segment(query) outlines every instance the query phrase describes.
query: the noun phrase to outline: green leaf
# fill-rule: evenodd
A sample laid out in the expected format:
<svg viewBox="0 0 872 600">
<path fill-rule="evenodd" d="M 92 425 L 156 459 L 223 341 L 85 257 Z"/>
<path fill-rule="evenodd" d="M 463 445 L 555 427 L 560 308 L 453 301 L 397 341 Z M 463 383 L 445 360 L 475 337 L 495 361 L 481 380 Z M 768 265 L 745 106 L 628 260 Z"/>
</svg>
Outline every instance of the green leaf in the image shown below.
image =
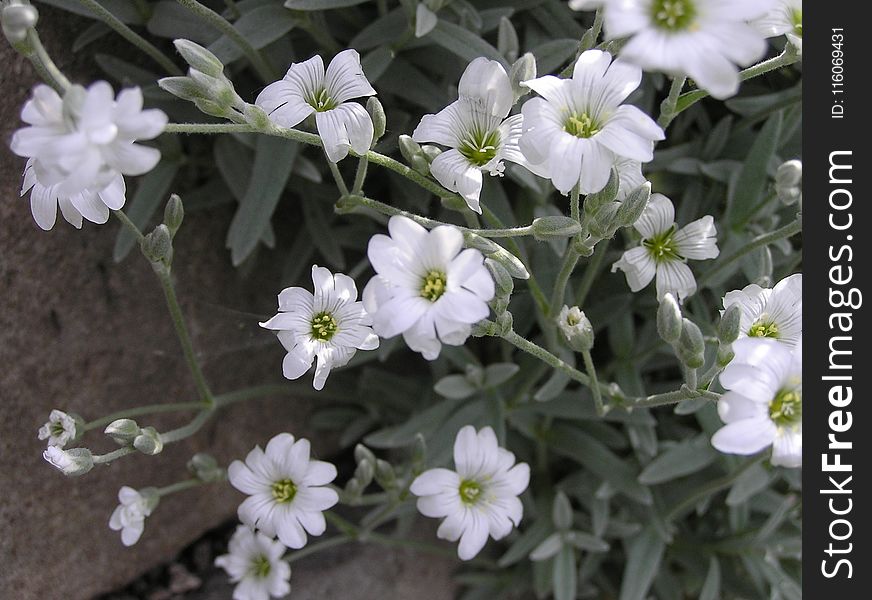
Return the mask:
<svg viewBox="0 0 872 600">
<path fill-rule="evenodd" d="M 653 525 L 649 525 L 627 544 L 627 561 L 623 576 L 619 600 L 645 600 L 649 589 L 655 577 L 659 570 L 665 546 L 663 541 L 656 531 Z"/>
<path fill-rule="evenodd" d="M 721 570 L 717 557 L 713 556 L 710 559 L 709 568 L 699 596 L 699 600 L 719 600 L 721 597 Z"/>
<path fill-rule="evenodd" d="M 549 559 L 556 555 L 563 548 L 563 542 L 562 535 L 555 532 L 549 536 L 537 546 L 535 548 L 529 555 L 530 560 L 536 562 Z"/>
<path fill-rule="evenodd" d="M 564 540 L 576 548 L 584 551 L 600 553 L 606 552 L 610 549 L 610 545 L 600 538 L 589 534 L 577 531 L 571 531 L 564 534 Z"/>
<path fill-rule="evenodd" d="M 554 596 L 555 600 L 575 600 L 577 588 L 577 571 L 575 559 L 575 552 L 573 548 L 569 546 L 564 546 L 557 555 L 554 560 L 553 571 L 553 576 Z"/>
<path fill-rule="evenodd" d="M 519 366 L 513 363 L 494 363 L 486 367 L 484 371 L 484 378 L 483 387 L 486 389 L 496 387 L 507 381 L 512 377 L 520 370 Z"/>
<path fill-rule="evenodd" d="M 311 236 L 314 244 L 323 258 L 333 267 L 340 270 L 345 269 L 345 258 L 336 235 L 331 230 L 330 223 L 324 212 L 322 203 L 308 195 L 302 195 L 301 199 L 305 225 Z"/>
<path fill-rule="evenodd" d="M 745 502 L 753 496 L 767 487 L 772 480 L 772 476 L 761 465 L 754 465 L 738 477 L 728 493 L 726 500 L 727 505 L 732 506 L 736 506 Z"/>
<path fill-rule="evenodd" d="M 434 389 L 437 393 L 446 398 L 457 399 L 466 399 L 479 391 L 469 380 L 465 375 L 453 374 L 442 378 L 435 384 Z"/>
<path fill-rule="evenodd" d="M 361 60 L 361 66 L 368 80 L 372 83 L 376 82 L 386 71 L 395 57 L 395 52 L 390 48 L 385 46 L 376 49 L 363 56 Z"/>
<path fill-rule="evenodd" d="M 98 22 L 92 24 L 79 34 L 74 41 L 72 48 L 73 53 L 77 53 L 85 48 L 86 46 L 108 34 L 112 30 L 102 22 Z"/>
<path fill-rule="evenodd" d="M 536 59 L 537 67 L 537 74 L 541 76 L 552 73 L 567 62 L 574 56 L 580 43 L 575 39 L 554 39 L 546 42 L 530 50 Z"/>
<path fill-rule="evenodd" d="M 647 485 L 661 484 L 696 472 L 706 467 L 716 460 L 718 455 L 713 449 L 707 436 L 701 435 L 694 439 L 680 443 L 667 450 L 649 463 L 639 476 L 640 483 Z"/>
<path fill-rule="evenodd" d="M 244 197 L 231 223 L 227 236 L 226 245 L 231 251 L 231 257 L 233 265 L 239 265 L 251 254 L 267 228 L 292 170 L 299 148 L 298 143 L 272 136 L 259 136 L 257 140 L 255 159 L 250 181 Z"/>
<path fill-rule="evenodd" d="M 153 73 L 114 56 L 103 54 L 96 54 L 94 58 L 100 68 L 117 81 L 124 86 L 130 86 L 132 85 L 143 86 L 153 85 L 159 76 Z"/>
<path fill-rule="evenodd" d="M 552 518 L 555 528 L 559 530 L 567 530 L 571 528 L 573 523 L 573 514 L 571 505 L 568 496 L 562 491 L 558 490 L 554 498 L 552 512 Z"/>
<path fill-rule="evenodd" d="M 430 433 L 440 427 L 447 417 L 460 403 L 458 399 L 446 399 L 416 414 L 410 419 L 401 425 L 386 428 L 371 434 L 365 438 L 365 443 L 376 448 L 393 448 L 402 447 L 412 443 L 419 432 L 427 438 Z"/>
<path fill-rule="evenodd" d="M 142 13 L 134 0 L 99 0 L 99 4 L 102 6 L 124 23 L 129 24 L 140 25 L 144 23 L 144 18 Z M 76 0 L 40 0 L 40 4 L 46 4 L 57 7 L 72 13 L 92 18 L 97 18 L 91 10 Z"/>
<path fill-rule="evenodd" d="M 776 151 L 783 120 L 783 112 L 777 111 L 765 124 L 751 147 L 735 185 L 732 189 L 728 199 L 727 214 L 729 223 L 734 230 L 741 230 L 762 201 L 768 178 L 767 168 Z"/>
<path fill-rule="evenodd" d="M 646 505 L 650 505 L 653 501 L 650 491 L 638 482 L 638 475 L 631 463 L 618 457 L 599 441 L 586 434 L 564 425 L 555 425 L 551 430 L 548 440 L 549 445 L 559 454 L 572 458 L 603 480 L 608 482 L 616 489 L 630 498 Z"/>
<path fill-rule="evenodd" d="M 402 7 L 397 7 L 374 21 L 365 27 L 349 42 L 349 46 L 361 50 L 366 50 L 387 44 L 400 37 L 408 27 L 408 19 Z"/>
<path fill-rule="evenodd" d="M 266 5 L 254 9 L 244 14 L 234 22 L 234 28 L 257 49 L 261 49 L 285 35 L 297 25 L 297 21 L 291 11 L 276 5 Z M 207 47 L 223 64 L 242 58 L 244 54 L 237 44 L 227 36 L 223 36 Z"/>
<path fill-rule="evenodd" d="M 482 56 L 499 62 L 508 70 L 509 66 L 505 59 L 498 50 L 474 33 L 464 28 L 441 19 L 434 29 L 424 38 L 432 41 L 468 62 Z"/>
<path fill-rule="evenodd" d="M 284 6 L 292 10 L 311 11 L 316 11 L 348 7 L 362 4 L 371 0 L 286 0 Z"/>
<path fill-rule="evenodd" d="M 146 29 L 153 35 L 173 39 L 187 39 L 203 45 L 207 45 L 219 38 L 221 34 L 192 12 L 174 0 L 162 0 L 153 5 L 153 10 Z"/>
<path fill-rule="evenodd" d="M 163 200 L 167 198 L 173 180 L 179 168 L 179 164 L 171 161 L 161 161 L 152 171 L 140 178 L 135 194 L 125 208 L 126 214 L 141 230 L 145 229 L 156 210 L 161 206 Z M 126 227 L 122 227 L 117 237 L 113 252 L 113 260 L 118 263 L 125 258 L 138 240 Z"/>
<path fill-rule="evenodd" d="M 524 531 L 518 536 L 505 553 L 498 561 L 498 566 L 504 568 L 512 565 L 524 559 L 547 538 L 551 529 L 551 524 L 546 518 L 538 518 Z"/>
</svg>

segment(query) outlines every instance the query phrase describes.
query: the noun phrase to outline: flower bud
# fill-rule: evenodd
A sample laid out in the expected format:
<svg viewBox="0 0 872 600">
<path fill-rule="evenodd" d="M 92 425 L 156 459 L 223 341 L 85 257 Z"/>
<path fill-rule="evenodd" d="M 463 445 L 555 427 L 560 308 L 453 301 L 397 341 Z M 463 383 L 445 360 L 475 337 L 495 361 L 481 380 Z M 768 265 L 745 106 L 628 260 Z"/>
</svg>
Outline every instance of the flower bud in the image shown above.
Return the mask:
<svg viewBox="0 0 872 600">
<path fill-rule="evenodd" d="M 618 212 L 621 206 L 619 202 L 611 202 L 599 208 L 590 218 L 585 221 L 587 228 L 592 235 L 598 238 L 603 239 L 611 238 L 621 225 L 617 218 Z"/>
<path fill-rule="evenodd" d="M 413 160 L 413 157 L 418 156 L 422 153 L 422 147 L 409 136 L 404 134 L 398 137 L 398 146 L 403 157 L 407 163 L 411 164 Z"/>
<path fill-rule="evenodd" d="M 738 337 L 740 332 L 741 320 L 741 310 L 738 304 L 733 304 L 724 311 L 719 322 L 717 334 L 720 341 L 725 344 L 732 344 Z"/>
<path fill-rule="evenodd" d="M 422 152 L 424 156 L 430 164 L 443 152 L 439 147 L 432 145 L 422 145 Z"/>
<path fill-rule="evenodd" d="M 263 109 L 253 104 L 245 104 L 243 111 L 243 117 L 245 121 L 259 130 L 266 130 L 270 125 L 269 117 Z"/>
<path fill-rule="evenodd" d="M 776 172 L 775 181 L 776 185 L 784 187 L 791 186 L 798 186 L 802 181 L 802 162 L 798 160 L 791 160 L 780 165 Z"/>
<path fill-rule="evenodd" d="M 430 172 L 430 164 L 423 152 L 413 156 L 410 162 L 410 166 L 416 171 L 425 176 L 429 176 Z"/>
<path fill-rule="evenodd" d="M 657 327 L 658 333 L 663 340 L 670 344 L 675 344 L 679 339 L 682 329 L 682 315 L 680 307 L 674 297 L 671 293 L 667 293 L 661 299 L 657 314 Z"/>
<path fill-rule="evenodd" d="M 372 145 L 373 145 L 384 135 L 386 128 L 386 117 L 384 109 L 380 101 L 374 96 L 370 96 L 367 101 L 366 105 L 366 109 L 372 121 L 374 130 Z"/>
<path fill-rule="evenodd" d="M 205 48 L 195 43 L 185 39 L 176 39 L 173 43 L 186 62 L 194 69 L 214 78 L 223 77 L 224 65 L 215 55 Z"/>
<path fill-rule="evenodd" d="M 677 350 L 678 357 L 687 367 L 695 369 L 703 366 L 704 362 L 705 342 L 702 334 L 698 326 L 686 318 L 682 320 L 682 330 L 678 341 Z"/>
<path fill-rule="evenodd" d="M 176 194 L 172 194 L 165 207 L 164 216 L 164 223 L 170 231 L 171 237 L 174 237 L 183 222 L 184 216 L 184 208 L 181 198 Z"/>
<path fill-rule="evenodd" d="M 578 352 L 588 352 L 593 347 L 594 341 L 594 334 L 591 323 L 584 313 L 577 306 L 569 307 L 564 305 L 558 316 L 557 323 L 559 329 L 572 349 Z"/>
<path fill-rule="evenodd" d="M 363 490 L 372 482 L 374 475 L 374 463 L 368 460 L 364 460 L 359 462 L 354 474 L 354 478 L 359 481 Z"/>
<path fill-rule="evenodd" d="M 352 477 L 346 483 L 343 494 L 345 503 L 353 503 L 359 499 L 363 491 L 363 487 L 359 481 L 356 478 Z"/>
<path fill-rule="evenodd" d="M 163 263 L 169 265 L 172 261 L 172 236 L 169 229 L 166 225 L 162 224 L 156 227 L 153 231 L 145 236 L 141 242 L 141 250 L 144 256 L 152 263 Z"/>
<path fill-rule="evenodd" d="M 534 219 L 531 225 L 532 232 L 535 239 L 541 241 L 552 239 L 556 239 L 574 236 L 581 232 L 581 224 L 576 220 L 569 217 L 561 216 L 547 216 Z"/>
<path fill-rule="evenodd" d="M 163 442 L 160 435 L 154 427 L 145 427 L 137 437 L 133 440 L 133 444 L 136 449 L 142 453 L 148 455 L 155 455 L 161 452 L 163 448 Z"/>
<path fill-rule="evenodd" d="M 68 450 L 64 450 L 55 446 L 50 446 L 43 453 L 43 458 L 67 476 L 79 476 L 85 474 L 93 468 L 94 464 L 92 453 L 86 448 L 73 448 Z"/>
<path fill-rule="evenodd" d="M 642 214 L 647 205 L 651 195 L 651 183 L 646 181 L 643 185 L 630 192 L 625 199 L 621 202 L 616 218 L 622 227 L 629 227 L 635 224 Z"/>
<path fill-rule="evenodd" d="M 222 481 L 226 476 L 226 470 L 219 466 L 215 458 L 208 454 L 204 453 L 197 453 L 188 461 L 187 466 L 188 470 L 198 479 L 204 482 Z"/>
<path fill-rule="evenodd" d="M 411 456 L 411 462 L 413 473 L 419 473 L 423 471 L 426 465 L 426 458 L 427 450 L 425 438 L 421 433 L 416 433 Z"/>
<path fill-rule="evenodd" d="M 717 359 L 717 364 L 721 367 L 725 367 L 732 361 L 735 356 L 735 352 L 733 350 L 731 345 L 727 344 L 728 345 L 721 345 L 718 350 Z"/>
<path fill-rule="evenodd" d="M 593 215 L 597 213 L 601 208 L 616 200 L 620 184 L 619 175 L 617 169 L 613 167 L 610 172 L 610 176 L 608 181 L 604 188 L 597 192 L 588 195 L 584 198 L 583 209 L 586 214 Z"/>
<path fill-rule="evenodd" d="M 355 461 L 359 463 L 365 460 L 375 464 L 376 458 L 372 451 L 362 444 L 357 444 L 354 450 Z"/>
<path fill-rule="evenodd" d="M 537 70 L 536 61 L 534 55 L 528 52 L 523 55 L 510 66 L 509 77 L 515 102 L 521 97 L 529 93 L 530 89 L 522 83 L 536 78 L 537 74 Z"/>
<path fill-rule="evenodd" d="M 3 7 L 0 13 L 0 20 L 4 34 L 11 43 L 22 42 L 27 38 L 28 30 L 36 26 L 38 19 L 38 12 L 36 8 L 29 4 L 23 4 L 14 0 Z"/>
<path fill-rule="evenodd" d="M 396 474 L 391 464 L 381 459 L 377 459 L 375 465 L 375 472 L 374 476 L 376 481 L 383 489 L 388 490 L 393 489 L 396 485 Z"/>
<path fill-rule="evenodd" d="M 109 424 L 105 429 L 104 433 L 115 441 L 119 446 L 127 446 L 133 443 L 134 439 L 141 434 L 141 430 L 136 421 L 129 419 L 118 419 Z"/>
<path fill-rule="evenodd" d="M 196 99 L 201 98 L 203 93 L 199 85 L 188 77 L 182 76 L 160 78 L 157 83 L 161 89 L 175 96 L 184 100 L 193 101 Z"/>
<path fill-rule="evenodd" d="M 494 280 L 497 296 L 509 296 L 513 291 L 513 279 L 509 273 L 502 264 L 490 258 L 486 258 L 484 262 L 485 266 L 490 272 Z"/>
</svg>

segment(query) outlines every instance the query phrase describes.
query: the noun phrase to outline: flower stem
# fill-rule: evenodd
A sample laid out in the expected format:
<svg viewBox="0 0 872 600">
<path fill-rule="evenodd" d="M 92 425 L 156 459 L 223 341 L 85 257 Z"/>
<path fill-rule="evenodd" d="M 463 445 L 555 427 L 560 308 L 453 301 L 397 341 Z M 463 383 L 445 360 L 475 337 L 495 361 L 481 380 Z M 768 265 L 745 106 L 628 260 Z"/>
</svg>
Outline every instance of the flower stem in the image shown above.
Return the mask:
<svg viewBox="0 0 872 600">
<path fill-rule="evenodd" d="M 278 79 L 279 75 L 266 60 L 262 54 L 228 21 L 219 14 L 196 0 L 176 0 L 197 16 L 222 33 L 235 43 L 249 60 L 264 82 L 272 82 Z"/>
<path fill-rule="evenodd" d="M 30 60 L 41 78 L 61 95 L 71 86 L 70 82 L 53 61 L 45 49 L 35 29 L 28 29 L 26 38 L 19 42 L 11 42 L 15 50 Z"/>
<path fill-rule="evenodd" d="M 202 485 L 206 482 L 196 478 L 185 480 L 163 487 L 157 489 L 157 494 L 162 497 L 178 492 L 193 488 Z"/>
<path fill-rule="evenodd" d="M 332 175 L 342 197 L 349 196 L 349 191 L 342 175 L 338 168 L 337 164 L 332 161 L 327 156 L 327 162 Z"/>
<path fill-rule="evenodd" d="M 95 464 L 107 464 L 117 459 L 132 453 L 136 450 L 131 446 L 127 446 L 125 447 L 119 448 L 111 452 L 101 455 L 94 455 L 93 460 Z"/>
<path fill-rule="evenodd" d="M 155 404 L 137 407 L 116 412 L 87 423 L 84 426 L 84 430 L 87 431 L 107 425 L 115 420 L 159 413 L 172 412 L 194 411 L 203 408 L 203 402 L 185 402 L 181 403 Z"/>
<path fill-rule="evenodd" d="M 368 167 L 368 157 L 365 155 L 359 158 L 351 193 L 358 195 L 362 195 L 363 187 L 367 173 Z"/>
<path fill-rule="evenodd" d="M 795 63 L 801 60 L 791 44 L 787 44 L 783 52 L 776 57 L 767 60 L 752 66 L 740 72 L 740 79 L 744 81 Z M 679 114 L 703 98 L 709 96 L 709 92 L 705 90 L 699 89 L 682 94 L 677 101 L 673 117 Z"/>
<path fill-rule="evenodd" d="M 144 236 L 137 225 L 121 210 L 113 210 L 114 216 L 134 235 L 139 242 L 143 241 Z"/>
<path fill-rule="evenodd" d="M 719 394 L 705 390 L 695 390 L 685 386 L 679 390 L 643 397 L 627 399 L 626 408 L 650 408 L 676 404 L 683 401 L 699 398 L 706 398 L 710 400 L 716 401 L 720 398 Z"/>
<path fill-rule="evenodd" d="M 335 537 L 326 539 L 310 544 L 303 548 L 292 552 L 284 558 L 289 564 L 324 550 L 353 542 L 353 538 L 342 535 Z"/>
<path fill-rule="evenodd" d="M 597 415 L 601 417 L 605 415 L 608 408 L 604 405 L 595 367 L 591 355 L 589 351 L 582 352 L 583 359 L 588 376 L 589 375 L 591 382 L 590 388 L 594 399 Z"/>
<path fill-rule="evenodd" d="M 184 356 L 195 382 L 200 399 L 203 403 L 210 407 L 214 407 L 215 400 L 210 391 L 198 360 L 194 352 L 193 346 L 174 288 L 169 267 L 155 269 L 164 292 L 166 301 Z"/>
<path fill-rule="evenodd" d="M 610 239 L 605 239 L 598 244 L 584 271 L 581 281 L 576 292 L 576 306 L 583 307 L 594 281 L 599 272 L 605 257 Z"/>
<path fill-rule="evenodd" d="M 661 113 L 657 121 L 658 125 L 665 130 L 669 125 L 678 113 L 677 106 L 681 92 L 686 82 L 686 77 L 682 76 L 678 76 L 673 78 L 668 96 L 661 104 Z"/>
<path fill-rule="evenodd" d="M 579 185 L 576 185 L 572 190 L 570 196 L 570 216 L 573 220 L 581 222 L 580 205 L 580 192 Z"/>
<path fill-rule="evenodd" d="M 794 221 L 772 232 L 758 236 L 733 254 L 702 274 L 697 280 L 699 286 L 719 273 L 728 266 L 756 249 L 792 236 L 802 231 L 802 225 L 801 214 Z"/>
<path fill-rule="evenodd" d="M 134 31 L 95 0 L 77 0 L 80 4 L 93 13 L 100 20 L 126 40 L 151 58 L 169 74 L 179 76 L 183 75 L 183 71 L 167 56 L 156 47 Z"/>
<path fill-rule="evenodd" d="M 214 412 L 214 408 L 206 408 L 199 413 L 186 425 L 160 434 L 161 441 L 165 443 L 170 443 L 179 441 L 187 438 L 196 433 L 208 420 Z"/>
<path fill-rule="evenodd" d="M 555 282 L 549 306 L 549 317 L 554 317 L 563 305 L 567 285 L 572 274 L 578 262 L 580 255 L 575 248 L 572 240 L 570 240 L 564 256 L 562 265 Z"/>
</svg>

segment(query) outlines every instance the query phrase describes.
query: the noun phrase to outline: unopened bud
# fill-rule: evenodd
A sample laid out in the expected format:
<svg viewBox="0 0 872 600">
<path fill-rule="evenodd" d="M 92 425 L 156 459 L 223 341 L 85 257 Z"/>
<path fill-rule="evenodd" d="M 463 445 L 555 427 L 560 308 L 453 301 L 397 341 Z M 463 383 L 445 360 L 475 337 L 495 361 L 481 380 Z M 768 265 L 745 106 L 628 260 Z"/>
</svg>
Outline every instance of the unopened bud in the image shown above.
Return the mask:
<svg viewBox="0 0 872 600">
<path fill-rule="evenodd" d="M 386 461 L 379 459 L 377 459 L 375 466 L 375 472 L 374 476 L 376 481 L 383 489 L 388 490 L 393 489 L 396 485 L 396 474 L 391 464 Z"/>
<path fill-rule="evenodd" d="M 510 274 L 502 264 L 490 258 L 486 258 L 484 263 L 494 280 L 496 291 L 496 295 L 507 297 L 513 292 L 514 286 L 513 280 Z"/>
<path fill-rule="evenodd" d="M 583 204 L 583 209 L 586 214 L 593 215 L 597 213 L 601 208 L 616 200 L 620 183 L 619 174 L 616 168 L 612 166 L 608 182 L 600 191 L 589 194 L 585 197 Z"/>
<path fill-rule="evenodd" d="M 670 344 L 674 344 L 680 339 L 682 328 L 682 313 L 677 301 L 671 293 L 667 293 L 661 299 L 657 314 L 657 327 L 658 333 L 663 340 Z"/>
<path fill-rule="evenodd" d="M 375 464 L 376 458 L 372 451 L 362 444 L 357 444 L 354 450 L 355 461 L 359 463 L 365 460 Z"/>
<path fill-rule="evenodd" d="M 798 160 L 791 160 L 780 165 L 776 172 L 775 181 L 777 186 L 798 186 L 802 181 L 802 162 Z"/>
<path fill-rule="evenodd" d="M 38 19 L 38 12 L 36 8 L 29 4 L 24 4 L 14 1 L 4 6 L 0 15 L 3 31 L 9 41 L 13 43 L 24 41 L 27 37 L 28 30 L 36 26 Z"/>
<path fill-rule="evenodd" d="M 428 163 L 432 163 L 442 152 L 440 148 L 436 146 L 428 144 L 421 146 L 422 152 Z"/>
<path fill-rule="evenodd" d="M 133 440 L 133 446 L 140 452 L 147 455 L 155 455 L 161 452 L 163 448 L 163 442 L 160 437 L 160 435 L 155 428 L 149 426 L 142 429 L 140 434 Z"/>
<path fill-rule="evenodd" d="M 374 468 L 373 463 L 368 460 L 359 461 L 353 477 L 358 480 L 364 489 L 371 483 L 374 475 Z"/>
<path fill-rule="evenodd" d="M 181 99 L 191 101 L 202 97 L 203 92 L 200 87 L 192 80 L 188 77 L 184 76 L 176 76 L 162 78 L 158 80 L 159 87 L 165 91 Z"/>
<path fill-rule="evenodd" d="M 166 225 L 161 224 L 143 238 L 141 242 L 141 249 L 144 256 L 152 263 L 157 263 L 170 264 L 172 261 L 173 248 L 172 250 L 172 236 L 169 229 Z"/>
<path fill-rule="evenodd" d="M 181 225 L 184 219 L 184 208 L 181 198 L 176 194 L 172 194 L 165 207 L 164 216 L 164 223 L 170 231 L 171 237 L 174 237 Z"/>
<path fill-rule="evenodd" d="M 724 311 L 719 322 L 717 334 L 720 341 L 725 344 L 730 344 L 738 338 L 740 332 L 741 320 L 741 310 L 738 304 L 733 304 Z"/>
<path fill-rule="evenodd" d="M 702 334 L 698 326 L 691 321 L 685 318 L 682 323 L 682 328 L 677 347 L 677 353 L 679 358 L 687 367 L 695 369 L 703 366 L 704 362 L 705 342 Z"/>
<path fill-rule="evenodd" d="M 380 101 L 374 96 L 370 96 L 367 101 L 366 105 L 366 109 L 372 121 L 374 131 L 372 145 L 373 145 L 384 135 L 386 128 L 386 117 L 384 109 Z"/>
<path fill-rule="evenodd" d="M 409 136 L 404 134 L 398 137 L 398 145 L 401 153 L 406 162 L 410 164 L 412 163 L 413 157 L 420 155 L 422 151 L 421 146 Z"/>
<path fill-rule="evenodd" d="M 582 231 L 581 224 L 576 220 L 569 217 L 561 216 L 547 216 L 534 219 L 531 225 L 531 227 L 534 238 L 541 241 L 551 239 L 556 239 L 575 236 Z"/>
<path fill-rule="evenodd" d="M 557 322 L 558 328 L 572 349 L 578 352 L 588 352 L 593 347 L 594 341 L 594 334 L 592 326 L 585 313 L 576 306 L 571 307 L 564 305 L 558 316 Z"/>
<path fill-rule="evenodd" d="M 136 421 L 129 419 L 118 419 L 109 424 L 105 429 L 104 433 L 111 438 L 120 446 L 129 446 L 137 436 L 141 434 L 141 430 Z"/>
<path fill-rule="evenodd" d="M 173 42 L 177 50 L 188 64 L 194 69 L 212 77 L 217 78 L 223 76 L 224 65 L 215 55 L 205 48 L 195 43 L 185 39 L 178 39 Z"/>
<path fill-rule="evenodd" d="M 188 470 L 198 479 L 204 482 L 220 481 L 224 479 L 226 474 L 225 470 L 219 466 L 215 458 L 209 454 L 203 453 L 197 453 L 188 461 L 187 466 Z"/>
<path fill-rule="evenodd" d="M 414 156 L 413 156 L 410 162 L 410 166 L 416 171 L 425 176 L 428 176 L 430 173 L 430 164 L 423 152 Z"/>
<path fill-rule="evenodd" d="M 269 118 L 265 111 L 261 107 L 251 104 L 246 104 L 243 109 L 243 117 L 245 121 L 259 130 L 263 130 L 268 128 L 270 124 Z"/>
<path fill-rule="evenodd" d="M 411 463 L 413 472 L 418 473 L 422 472 L 426 464 L 426 458 L 427 450 L 425 438 L 421 433 L 416 434 L 412 450 Z"/>
<path fill-rule="evenodd" d="M 515 102 L 521 97 L 529 93 L 531 89 L 522 83 L 536 78 L 537 72 L 536 60 L 533 54 L 528 52 L 523 55 L 510 66 L 509 77 Z"/>
<path fill-rule="evenodd" d="M 589 218 L 585 222 L 590 234 L 600 239 L 604 239 L 611 238 L 620 226 L 620 223 L 617 218 L 618 212 L 621 206 L 619 202 L 611 202 L 601 207 Z"/>
<path fill-rule="evenodd" d="M 617 214 L 617 220 L 622 227 L 629 227 L 635 224 L 641 216 L 644 210 L 647 206 L 651 195 L 651 186 L 650 182 L 646 182 L 641 186 L 630 192 L 624 200 L 620 203 L 620 207 Z"/>
</svg>

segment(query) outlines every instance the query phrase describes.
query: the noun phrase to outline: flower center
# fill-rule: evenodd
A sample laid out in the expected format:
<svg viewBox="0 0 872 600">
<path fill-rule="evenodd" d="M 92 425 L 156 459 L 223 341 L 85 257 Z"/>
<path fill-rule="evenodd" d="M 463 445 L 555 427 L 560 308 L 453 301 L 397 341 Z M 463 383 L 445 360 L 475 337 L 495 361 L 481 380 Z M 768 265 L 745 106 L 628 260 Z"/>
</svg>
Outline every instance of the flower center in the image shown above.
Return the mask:
<svg viewBox="0 0 872 600">
<path fill-rule="evenodd" d="M 651 15 L 655 25 L 660 28 L 670 31 L 675 31 L 690 29 L 696 17 L 696 12 L 694 4 L 692 0 L 653 0 L 651 7 Z"/>
<path fill-rule="evenodd" d="M 576 137 L 583 138 L 590 138 L 601 130 L 598 125 L 587 113 L 582 113 L 581 115 L 575 114 L 570 115 L 564 126 L 565 131 Z"/>
<path fill-rule="evenodd" d="M 283 479 L 273 483 L 272 488 L 272 494 L 275 500 L 280 503 L 290 503 L 295 497 L 297 490 L 297 486 L 289 479 Z"/>
<path fill-rule="evenodd" d="M 269 558 L 264 555 L 258 555 L 252 559 L 250 571 L 253 576 L 257 578 L 264 578 L 268 576 L 271 570 L 271 564 Z"/>
<path fill-rule="evenodd" d="M 311 323 L 311 335 L 314 340 L 325 342 L 329 341 L 338 332 L 338 323 L 331 313 L 325 311 L 314 316 Z"/>
<path fill-rule="evenodd" d="M 497 130 L 489 132 L 474 132 L 461 142 L 458 151 L 473 164 L 480 167 L 491 161 L 496 155 L 500 140 L 499 134 Z"/>
<path fill-rule="evenodd" d="M 420 293 L 422 297 L 432 302 L 437 301 L 444 293 L 446 289 L 447 280 L 444 272 L 437 270 L 429 270 L 423 279 Z"/>
<path fill-rule="evenodd" d="M 674 224 L 669 230 L 653 237 L 642 241 L 643 246 L 647 248 L 650 254 L 655 261 L 662 262 L 682 259 L 673 238 L 675 231 Z"/>
<path fill-rule="evenodd" d="M 802 9 L 794 9 L 791 15 L 793 26 L 794 33 L 799 36 L 802 37 L 803 30 L 802 25 Z"/>
<path fill-rule="evenodd" d="M 327 90 L 323 88 L 310 96 L 307 101 L 317 112 L 323 112 L 334 109 L 337 105 L 337 104 L 328 94 Z"/>
<path fill-rule="evenodd" d="M 459 494 L 461 499 L 465 504 L 470 505 L 475 504 L 481 495 L 482 491 L 482 488 L 480 484 L 471 480 L 463 480 L 460 485 L 459 490 Z"/>
<path fill-rule="evenodd" d="M 65 433 L 65 428 L 61 422 L 55 422 L 51 424 L 50 429 L 52 437 L 59 437 Z"/>
<path fill-rule="evenodd" d="M 782 427 L 795 425 L 801 422 L 802 418 L 802 396 L 801 391 L 792 389 L 780 391 L 770 403 L 769 408 L 770 419 L 777 425 Z"/>
<path fill-rule="evenodd" d="M 779 329 L 776 323 L 772 321 L 768 321 L 762 318 L 754 323 L 748 331 L 749 337 L 754 337 L 779 338 Z"/>
<path fill-rule="evenodd" d="M 571 313 L 567 316 L 566 321 L 567 325 L 571 327 L 574 327 L 580 323 L 582 321 L 577 316 Z"/>
</svg>

